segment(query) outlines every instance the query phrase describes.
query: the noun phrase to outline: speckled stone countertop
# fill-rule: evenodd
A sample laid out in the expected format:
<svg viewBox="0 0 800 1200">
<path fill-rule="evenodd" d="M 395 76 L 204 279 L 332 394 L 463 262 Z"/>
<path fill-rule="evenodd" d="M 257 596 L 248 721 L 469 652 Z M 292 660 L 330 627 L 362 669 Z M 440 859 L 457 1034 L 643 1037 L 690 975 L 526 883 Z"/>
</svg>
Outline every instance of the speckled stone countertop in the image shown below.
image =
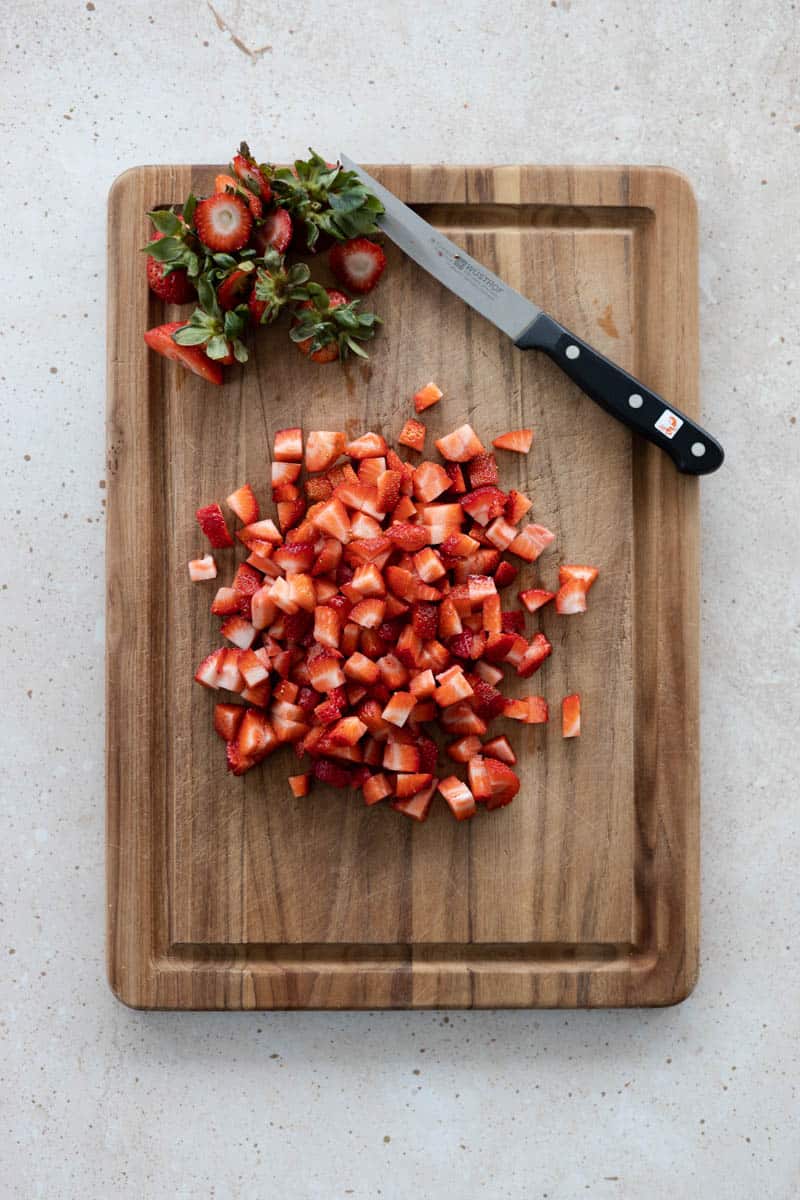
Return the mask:
<svg viewBox="0 0 800 1200">
<path fill-rule="evenodd" d="M 6 549 L 0 574 L 5 692 L 1 926 L 0 1193 L 11 1198 L 297 1200 L 509 1197 L 513 1200 L 671 1200 L 675 1197 L 793 1200 L 800 1194 L 800 1146 L 796 1126 L 800 1019 L 797 768 L 800 523 L 798 213 L 800 130 L 797 5 L 786 0 L 667 4 L 542 0 L 380 3 L 331 20 L 332 4 L 308 2 L 14 0 L 3 16 L 2 187 L 6 256 L 2 327 L 2 483 Z M 185 1015 L 136 1013 L 121 1006 L 106 987 L 103 956 L 103 748 L 105 203 L 109 184 L 124 168 L 147 161 L 223 162 L 243 134 L 272 159 L 290 158 L 308 144 L 372 161 L 664 163 L 686 172 L 698 193 L 701 224 L 702 395 L 705 420 L 728 450 L 724 471 L 703 483 L 703 930 L 701 982 L 683 1006 L 660 1011 Z"/>
</svg>

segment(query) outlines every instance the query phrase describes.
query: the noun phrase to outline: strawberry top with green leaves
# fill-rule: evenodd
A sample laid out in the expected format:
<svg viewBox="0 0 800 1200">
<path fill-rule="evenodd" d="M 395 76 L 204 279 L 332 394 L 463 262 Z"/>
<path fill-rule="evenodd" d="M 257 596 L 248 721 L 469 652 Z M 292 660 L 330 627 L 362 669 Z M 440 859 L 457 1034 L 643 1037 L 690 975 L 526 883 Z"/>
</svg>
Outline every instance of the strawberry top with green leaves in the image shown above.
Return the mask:
<svg viewBox="0 0 800 1200">
<path fill-rule="evenodd" d="M 284 168 L 273 172 L 272 189 L 279 202 L 295 217 L 304 224 L 308 247 L 313 248 L 322 232 L 340 241 L 378 232 L 376 217 L 383 212 L 383 205 L 365 186 L 355 172 L 345 170 L 338 164 L 330 164 L 312 150 L 309 160 L 296 160 L 293 168 Z"/>
<path fill-rule="evenodd" d="M 257 268 L 253 292 L 248 303 L 252 319 L 259 324 L 272 323 L 287 305 L 308 300 L 308 295 L 305 286 L 311 276 L 307 264 L 297 263 L 286 269 L 282 255 L 273 250 L 266 253 L 263 260 L 265 266 Z"/>
<path fill-rule="evenodd" d="M 188 303 L 195 298 L 195 288 L 185 268 L 158 261 L 152 254 L 147 257 L 147 273 L 148 283 L 152 291 L 167 303 L 180 304 Z M 164 239 L 164 234 L 156 233 L 153 240 L 160 241 Z"/>
<path fill-rule="evenodd" d="M 376 325 L 380 323 L 380 319 L 372 313 L 358 313 L 359 301 L 349 301 L 347 296 L 336 290 L 327 291 L 318 284 L 308 283 L 306 290 L 309 297 L 297 308 L 294 325 L 290 335 L 302 352 L 318 363 L 326 363 L 339 358 L 345 359 L 350 352 L 362 358 L 368 357 L 360 343 L 374 337 Z"/>
<path fill-rule="evenodd" d="M 267 168 L 259 165 L 252 155 L 246 142 L 240 144 L 239 153 L 233 157 L 232 167 L 234 174 L 256 195 L 265 203 L 269 203 L 272 198 L 272 190 Z"/>
</svg>

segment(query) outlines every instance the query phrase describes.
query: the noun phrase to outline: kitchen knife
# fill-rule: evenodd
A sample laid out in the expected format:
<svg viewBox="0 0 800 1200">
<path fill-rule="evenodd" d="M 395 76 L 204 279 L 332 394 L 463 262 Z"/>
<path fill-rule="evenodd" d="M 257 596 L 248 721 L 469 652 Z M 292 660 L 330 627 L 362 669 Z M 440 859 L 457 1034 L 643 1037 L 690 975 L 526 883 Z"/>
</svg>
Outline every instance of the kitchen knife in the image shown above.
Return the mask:
<svg viewBox="0 0 800 1200">
<path fill-rule="evenodd" d="M 719 443 L 693 420 L 579 338 L 448 239 L 352 161 L 342 154 L 340 160 L 346 169 L 355 172 L 383 204 L 385 211 L 377 220 L 383 232 L 415 262 L 511 338 L 519 350 L 540 349 L 591 398 L 613 416 L 664 450 L 683 473 L 695 475 L 709 474 L 720 467 L 725 455 Z"/>
</svg>

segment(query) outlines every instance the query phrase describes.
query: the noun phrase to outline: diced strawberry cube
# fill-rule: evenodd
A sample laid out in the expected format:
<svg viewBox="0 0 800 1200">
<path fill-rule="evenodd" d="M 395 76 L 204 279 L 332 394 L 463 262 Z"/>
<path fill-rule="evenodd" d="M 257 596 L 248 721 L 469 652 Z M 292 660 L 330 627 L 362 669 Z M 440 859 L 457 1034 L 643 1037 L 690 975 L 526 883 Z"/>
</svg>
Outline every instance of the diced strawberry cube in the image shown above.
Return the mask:
<svg viewBox="0 0 800 1200">
<path fill-rule="evenodd" d="M 418 500 L 428 503 L 434 500 L 440 495 L 449 489 L 450 485 L 449 477 L 443 468 L 437 463 L 423 461 L 414 471 L 413 482 L 414 494 Z"/>
<path fill-rule="evenodd" d="M 344 432 L 318 431 L 313 431 L 308 434 L 305 451 L 305 465 L 308 472 L 319 472 L 324 471 L 331 467 L 344 452 L 346 443 Z"/>
<path fill-rule="evenodd" d="M 392 808 L 417 821 L 424 822 L 427 818 L 433 796 L 437 785 L 433 782 L 416 795 L 408 799 L 392 801 Z"/>
<path fill-rule="evenodd" d="M 523 454 L 527 454 L 530 450 L 533 440 L 533 431 L 530 429 L 518 429 L 520 430 L 511 431 L 501 435 L 494 439 L 492 443 L 494 447 Z"/>
<path fill-rule="evenodd" d="M 207 537 L 212 548 L 227 548 L 234 544 L 221 509 L 218 503 L 212 503 L 197 510 L 196 517 L 202 532 Z"/>
<path fill-rule="evenodd" d="M 520 592 L 519 597 L 522 602 L 529 613 L 533 613 L 553 599 L 555 594 L 542 589 L 532 588 Z"/>
<path fill-rule="evenodd" d="M 305 773 L 288 777 L 288 782 L 292 793 L 294 797 L 299 798 L 308 795 L 310 790 L 312 777 L 311 773 Z"/>
<path fill-rule="evenodd" d="M 271 480 L 272 488 L 285 484 L 296 484 L 301 472 L 302 466 L 300 461 L 295 462 L 273 461 L 271 464 Z"/>
<path fill-rule="evenodd" d="M 381 435 L 370 432 L 346 444 L 344 452 L 347 456 L 358 460 L 374 458 L 387 455 L 387 443 Z"/>
<path fill-rule="evenodd" d="M 562 701 L 562 734 L 564 738 L 571 738 L 580 736 L 581 730 L 581 699 L 578 693 L 565 697 Z"/>
<path fill-rule="evenodd" d="M 543 633 L 537 632 L 534 636 L 516 668 L 517 674 L 524 678 L 532 676 L 552 653 L 552 645 Z"/>
<path fill-rule="evenodd" d="M 409 692 L 397 691 L 392 697 L 382 712 L 383 719 L 398 727 L 405 725 L 407 719 L 416 703 L 416 698 Z"/>
<path fill-rule="evenodd" d="M 362 792 L 366 804 L 371 805 L 375 804 L 393 794 L 392 784 L 384 773 L 380 772 L 370 776 L 362 785 Z"/>
<path fill-rule="evenodd" d="M 227 497 L 226 502 L 245 527 L 259 520 L 259 506 L 250 483 L 245 483 L 236 491 Z"/>
<path fill-rule="evenodd" d="M 216 578 L 217 572 L 216 563 L 212 555 L 206 554 L 200 559 L 190 560 L 188 564 L 188 570 L 191 582 L 206 581 Z"/>
<path fill-rule="evenodd" d="M 277 431 L 274 437 L 273 459 L 282 462 L 292 462 L 301 463 L 303 459 L 303 440 L 301 428 L 290 428 Z M 309 470 L 317 470 L 323 468 L 308 467 Z"/>
<path fill-rule="evenodd" d="M 248 708 L 241 723 L 236 739 L 236 744 L 241 756 L 255 763 L 259 762 L 277 748 L 278 738 L 269 720 L 266 715 L 254 708 Z"/>
<path fill-rule="evenodd" d="M 419 768 L 419 753 L 415 746 L 391 740 L 385 746 L 383 758 L 383 768 L 400 773 L 415 773 Z"/>
<path fill-rule="evenodd" d="M 485 485 L 471 491 L 461 498 L 461 506 L 479 525 L 484 526 L 505 513 L 506 495 L 493 485 Z"/>
<path fill-rule="evenodd" d="M 494 758 L 513 766 L 517 761 L 516 756 L 507 738 L 503 734 L 486 742 L 483 746 L 483 755 Z"/>
<path fill-rule="evenodd" d="M 511 488 L 506 504 L 505 518 L 511 525 L 516 525 L 532 506 L 532 501 L 525 495 Z"/>
<path fill-rule="evenodd" d="M 417 451 L 421 453 L 424 447 L 427 430 L 424 424 L 412 418 L 406 421 L 398 439 L 399 443 Z"/>
<path fill-rule="evenodd" d="M 443 393 L 433 381 L 432 381 L 415 393 L 413 400 L 415 408 L 418 413 L 436 404 L 442 397 Z"/>
<path fill-rule="evenodd" d="M 453 462 L 464 463 L 484 452 L 484 447 L 470 425 L 465 424 L 444 437 L 436 440 L 436 447 L 444 458 Z"/>
<path fill-rule="evenodd" d="M 216 733 L 225 741 L 229 742 L 235 739 L 246 711 L 245 707 L 237 704 L 222 703 L 215 705 L 213 725 Z"/>
<path fill-rule="evenodd" d="M 474 796 L 465 783 L 454 776 L 450 776 L 438 782 L 438 789 L 444 797 L 454 816 L 460 821 L 474 816 L 477 810 Z"/>
<path fill-rule="evenodd" d="M 452 760 L 461 763 L 468 763 L 472 757 L 481 752 L 481 743 L 480 738 L 473 734 L 462 737 L 448 744 L 447 748 L 447 753 Z"/>
<path fill-rule="evenodd" d="M 467 469 L 471 488 L 475 489 L 484 485 L 498 485 L 499 475 L 495 456 L 490 453 L 481 453 L 472 458 Z"/>
<path fill-rule="evenodd" d="M 555 535 L 544 526 L 533 524 L 528 524 L 517 535 L 508 548 L 513 553 L 529 562 L 535 561 L 540 555 L 554 540 Z"/>
</svg>

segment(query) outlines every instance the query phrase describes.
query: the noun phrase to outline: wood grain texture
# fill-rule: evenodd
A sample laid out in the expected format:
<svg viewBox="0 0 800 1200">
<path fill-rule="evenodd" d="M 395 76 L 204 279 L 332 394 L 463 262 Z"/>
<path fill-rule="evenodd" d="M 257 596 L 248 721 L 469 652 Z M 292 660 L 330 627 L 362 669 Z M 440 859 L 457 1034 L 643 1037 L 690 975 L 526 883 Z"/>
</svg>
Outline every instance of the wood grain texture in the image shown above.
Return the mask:
<svg viewBox="0 0 800 1200">
<path fill-rule="evenodd" d="M 107 761 L 108 971 L 114 993 L 133 1006 L 186 1009 L 661 1005 L 677 1002 L 694 986 L 698 950 L 698 489 L 652 446 L 637 441 L 587 399 L 545 357 L 524 353 L 389 246 L 389 267 L 373 302 L 387 322 L 369 363 L 327 368 L 307 364 L 281 334 L 259 336 L 251 363 L 217 390 L 145 351 L 143 329 L 176 316 L 148 293 L 139 248 L 147 238 L 146 209 L 211 187 L 213 167 L 143 167 L 116 181 L 109 202 Z M 528 458 L 501 454 L 504 481 L 533 495 L 536 517 L 559 533 L 555 550 L 520 577 L 552 584 L 559 560 L 597 562 L 602 571 L 585 618 L 540 617 L 556 651 L 535 680 L 557 713 L 561 695 L 580 689 L 584 698 L 584 736 L 564 743 L 558 725 L 507 729 L 521 760 L 522 791 L 511 807 L 461 826 L 439 804 L 421 828 L 388 810 L 368 810 L 351 796 L 319 790 L 306 802 L 287 798 L 288 753 L 239 779 L 229 776 L 210 722 L 214 698 L 191 682 L 194 665 L 217 641 L 208 588 L 187 583 L 186 562 L 202 549 L 193 509 L 249 480 L 266 502 L 273 431 L 284 426 L 380 430 L 394 440 L 409 412 L 410 394 L 430 377 L 443 387 L 446 399 L 426 414 L 430 440 L 467 419 L 488 439 L 505 429 L 532 424 L 537 438 Z M 697 228 L 692 190 L 678 174 L 659 168 L 431 167 L 374 167 L 383 182 L 495 271 L 685 410 L 697 416 Z M 232 550 L 216 553 L 222 576 L 231 572 Z"/>
</svg>

